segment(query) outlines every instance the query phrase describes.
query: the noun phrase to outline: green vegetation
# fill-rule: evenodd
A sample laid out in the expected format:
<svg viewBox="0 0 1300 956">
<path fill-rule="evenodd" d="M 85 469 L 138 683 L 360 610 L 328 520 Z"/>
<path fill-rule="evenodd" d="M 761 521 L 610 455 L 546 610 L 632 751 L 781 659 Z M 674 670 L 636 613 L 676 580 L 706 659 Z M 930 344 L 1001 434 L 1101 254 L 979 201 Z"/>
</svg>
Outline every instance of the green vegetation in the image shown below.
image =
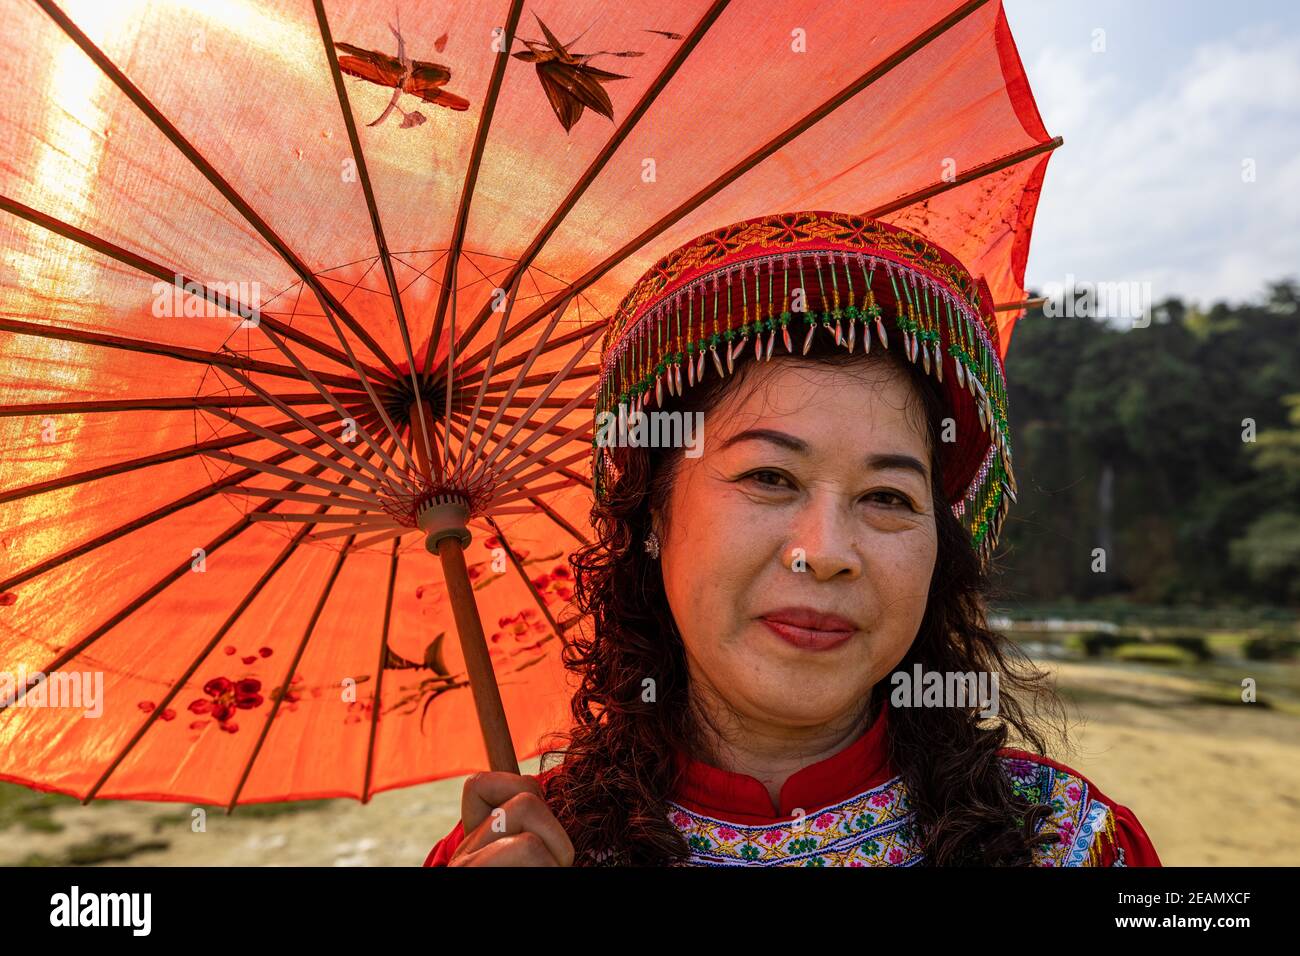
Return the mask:
<svg viewBox="0 0 1300 956">
<path fill-rule="evenodd" d="M 78 804 L 75 798 L 59 794 L 36 791 L 16 784 L 0 783 L 0 833 L 16 825 L 32 832 L 58 832 L 64 828 L 52 818 L 52 811 L 59 806 Z"/>
<path fill-rule="evenodd" d="M 1083 602 L 1119 600 L 1128 608 L 1185 605 L 1215 614 L 1273 615 L 1275 622 L 1293 630 L 1300 601 L 1300 288 L 1292 281 L 1273 284 L 1261 303 L 1233 307 L 1220 303 L 1202 313 L 1174 298 L 1155 306 L 1147 328 L 1090 318 L 1050 317 L 1032 309 L 1016 326 L 1008 357 L 1009 398 L 1019 495 L 1004 532 L 999 583 L 1004 603 L 1056 602 L 1065 594 Z M 1105 574 L 1093 570 L 1095 548 L 1105 548 Z"/>
</svg>

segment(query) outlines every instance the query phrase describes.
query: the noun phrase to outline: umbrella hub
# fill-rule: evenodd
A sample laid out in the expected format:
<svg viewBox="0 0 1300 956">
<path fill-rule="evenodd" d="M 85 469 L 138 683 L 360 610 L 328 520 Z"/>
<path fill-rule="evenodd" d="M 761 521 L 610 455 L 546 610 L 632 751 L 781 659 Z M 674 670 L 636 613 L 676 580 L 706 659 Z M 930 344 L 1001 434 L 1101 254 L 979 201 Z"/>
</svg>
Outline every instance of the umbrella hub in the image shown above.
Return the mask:
<svg viewBox="0 0 1300 956">
<path fill-rule="evenodd" d="M 416 517 L 417 526 L 425 533 L 425 546 L 431 553 L 437 554 L 440 540 L 453 537 L 459 540 L 462 549 L 469 545 L 471 537 L 467 524 L 470 513 L 470 503 L 465 497 L 452 493 L 442 493 L 433 496 L 423 504 Z"/>
<path fill-rule="evenodd" d="M 442 423 L 446 414 L 446 391 L 444 382 L 429 374 L 417 374 L 414 386 L 408 374 L 378 389 L 378 395 L 394 424 L 400 427 L 412 428 L 417 394 L 429 417 L 434 423 Z"/>
</svg>

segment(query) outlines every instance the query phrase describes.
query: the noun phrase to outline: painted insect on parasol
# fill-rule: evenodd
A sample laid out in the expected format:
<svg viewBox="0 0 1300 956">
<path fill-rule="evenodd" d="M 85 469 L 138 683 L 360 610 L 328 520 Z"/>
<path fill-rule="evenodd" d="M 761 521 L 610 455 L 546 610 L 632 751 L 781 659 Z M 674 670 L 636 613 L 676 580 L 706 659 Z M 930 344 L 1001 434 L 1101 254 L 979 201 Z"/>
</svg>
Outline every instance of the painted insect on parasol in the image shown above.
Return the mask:
<svg viewBox="0 0 1300 956">
<path fill-rule="evenodd" d="M 412 4 L 69 2 L 8 2 L 1 60 L 7 162 L 0 166 L 0 672 L 0 778 L 81 796 L 239 803 L 373 793 L 482 768 L 516 769 L 516 752 L 566 724 L 567 696 L 558 638 L 575 620 L 567 555 L 589 540 L 598 340 L 629 286 L 667 250 L 722 224 L 793 208 L 847 210 L 914 230 L 957 255 L 999 305 L 999 361 L 1023 302 L 1023 265 L 1050 149 L 998 1 L 876 3 L 866 17 L 839 4 L 688 2 L 458 4 L 431 17 Z M 100 703 L 80 709 L 59 698 L 99 674 Z"/>
</svg>

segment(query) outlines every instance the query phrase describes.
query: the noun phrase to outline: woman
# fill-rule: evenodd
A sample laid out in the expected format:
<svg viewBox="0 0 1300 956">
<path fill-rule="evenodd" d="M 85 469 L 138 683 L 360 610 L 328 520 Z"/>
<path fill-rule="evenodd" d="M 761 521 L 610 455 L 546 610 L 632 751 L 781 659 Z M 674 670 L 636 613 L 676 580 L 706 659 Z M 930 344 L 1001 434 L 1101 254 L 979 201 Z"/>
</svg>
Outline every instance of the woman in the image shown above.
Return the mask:
<svg viewBox="0 0 1300 956">
<path fill-rule="evenodd" d="M 695 864 L 700 865 L 1160 865 L 1138 819 L 1068 767 L 1042 756 L 1060 703 L 1027 658 L 986 624 L 982 595 L 989 556 L 1014 493 L 998 335 L 986 283 L 975 283 L 955 258 L 913 233 L 860 217 L 810 211 L 745 221 L 698 238 L 658 262 L 624 298 L 606 336 L 597 411 L 595 542 L 573 557 L 578 610 L 590 617 L 586 633 L 568 632 L 564 662 L 581 677 L 561 758 L 536 777 L 484 772 L 466 780 L 460 824 L 433 849 L 425 865 Z M 676 447 L 653 447 L 645 421 L 681 426 Z M 703 425 L 705 441 L 692 444 L 690 424 Z"/>
</svg>

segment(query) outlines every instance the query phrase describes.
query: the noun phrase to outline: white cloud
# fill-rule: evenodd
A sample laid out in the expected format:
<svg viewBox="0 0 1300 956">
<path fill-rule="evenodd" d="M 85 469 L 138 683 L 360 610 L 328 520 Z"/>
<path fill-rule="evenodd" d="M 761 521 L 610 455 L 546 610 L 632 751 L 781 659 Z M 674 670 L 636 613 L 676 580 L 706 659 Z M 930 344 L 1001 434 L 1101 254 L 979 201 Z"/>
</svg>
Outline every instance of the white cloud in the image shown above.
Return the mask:
<svg viewBox="0 0 1300 956">
<path fill-rule="evenodd" d="M 1067 272 L 1092 281 L 1150 280 L 1156 298 L 1173 293 L 1197 301 L 1254 299 L 1267 281 L 1300 272 L 1300 38 L 1249 30 L 1184 51 L 1161 81 L 1143 87 L 1114 73 L 1107 54 L 1092 54 L 1084 44 L 1042 49 L 1027 67 L 1049 131 L 1065 136 L 1065 144 L 1052 159 L 1038 215 L 1027 278 L 1032 287 L 1062 280 Z M 1255 182 L 1242 182 L 1242 163 L 1247 157 L 1255 162 Z"/>
</svg>

